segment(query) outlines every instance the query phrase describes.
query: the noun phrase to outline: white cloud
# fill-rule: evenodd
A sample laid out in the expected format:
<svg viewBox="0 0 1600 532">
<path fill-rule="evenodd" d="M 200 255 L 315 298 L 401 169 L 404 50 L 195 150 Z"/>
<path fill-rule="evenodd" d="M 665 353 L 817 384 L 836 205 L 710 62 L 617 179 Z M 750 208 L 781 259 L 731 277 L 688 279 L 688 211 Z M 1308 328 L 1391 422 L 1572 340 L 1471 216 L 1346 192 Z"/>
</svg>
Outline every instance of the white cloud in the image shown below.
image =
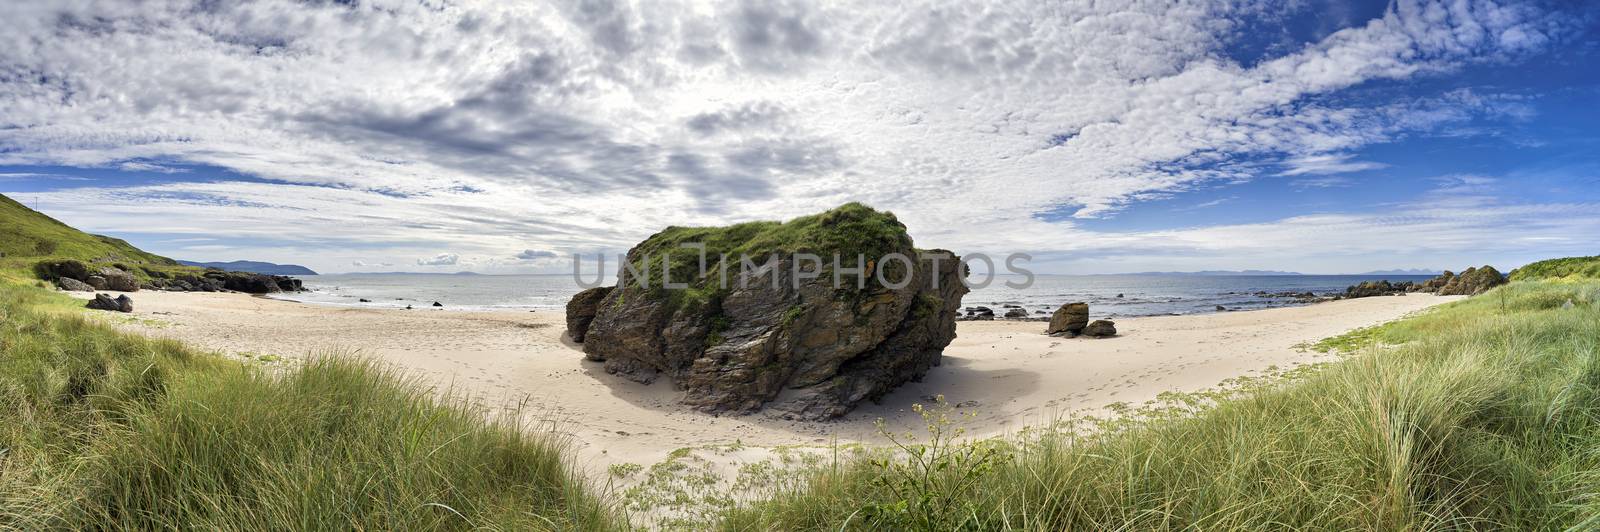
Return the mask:
<svg viewBox="0 0 1600 532">
<path fill-rule="evenodd" d="M 550 251 L 526 249 L 516 254 L 513 258 L 520 260 L 529 261 L 549 259 L 553 259 L 559 256 L 555 253 Z"/>
<path fill-rule="evenodd" d="M 397 0 L 309 5 L 300 2 L 196 3 L 8 2 L 0 10 L 12 28 L 0 36 L 0 64 L 11 71 L 50 74 L 0 77 L 0 164 L 217 166 L 276 182 L 179 183 L 30 194 L 53 214 L 89 229 L 235 237 L 299 263 L 351 264 L 343 249 L 359 242 L 365 256 L 402 265 L 446 246 L 467 256 L 494 257 L 529 246 L 563 253 L 621 249 L 665 226 L 791 217 L 855 199 L 896 211 L 923 244 L 973 250 L 1006 244 L 1044 250 L 1075 250 L 1083 241 L 1139 244 L 1143 236 L 1094 234 L 1071 222 L 1044 223 L 1033 215 L 1058 210 L 1082 218 L 1107 216 L 1135 202 L 1266 174 L 1245 160 L 1288 160 L 1290 175 L 1322 176 L 1377 167 L 1339 154 L 1524 104 L 1464 91 L 1370 107 L 1322 98 L 1361 83 L 1429 75 L 1476 62 L 1509 60 L 1551 45 L 1563 30 L 1560 18 L 1517 3 L 1399 1 L 1381 17 L 1250 65 L 1235 64 L 1221 53 L 1246 18 L 1282 16 L 1280 4 L 1223 1 L 1099 3 L 924 1 L 902 6 L 871 2 L 749 4 L 464 2 L 438 5 Z"/>
<path fill-rule="evenodd" d="M 444 253 L 428 258 L 417 259 L 416 264 L 420 266 L 432 266 L 455 265 L 459 262 L 460 258 L 457 254 L 449 253 Z"/>
<path fill-rule="evenodd" d="M 1286 160 L 1284 164 L 1290 168 L 1280 174 L 1286 176 L 1309 175 L 1326 175 L 1348 173 L 1385 168 L 1387 164 L 1377 162 L 1352 160 L 1352 154 L 1319 154 L 1294 157 Z"/>
</svg>

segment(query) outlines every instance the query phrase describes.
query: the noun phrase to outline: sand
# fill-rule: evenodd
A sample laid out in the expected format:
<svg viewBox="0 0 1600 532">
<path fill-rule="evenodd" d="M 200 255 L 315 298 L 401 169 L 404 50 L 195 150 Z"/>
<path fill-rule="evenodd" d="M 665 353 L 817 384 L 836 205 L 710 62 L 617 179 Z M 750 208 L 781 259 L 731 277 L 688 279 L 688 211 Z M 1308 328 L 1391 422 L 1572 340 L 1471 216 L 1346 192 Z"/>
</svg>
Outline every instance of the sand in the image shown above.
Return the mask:
<svg viewBox="0 0 1600 532">
<path fill-rule="evenodd" d="M 678 393 L 665 379 L 646 386 L 605 374 L 598 363 L 585 361 L 578 346 L 564 338 L 564 316 L 558 311 L 375 310 L 318 306 L 238 294 L 138 292 L 134 316 L 100 314 L 120 327 L 154 336 L 170 337 L 233 356 L 275 355 L 291 361 L 315 352 L 356 353 L 389 362 L 441 389 L 466 394 L 497 408 L 524 403 L 526 415 L 555 419 L 558 429 L 571 435 L 584 470 L 601 477 L 611 463 L 654 464 L 676 448 L 739 444 L 752 447 L 881 441 L 873 422 L 882 417 L 892 428 L 920 426 L 910 406 L 938 394 L 976 416 L 967 427 L 973 435 L 1000 434 L 1042 424 L 1067 413 L 1094 413 L 1117 401 L 1136 405 L 1167 391 L 1196 391 L 1216 386 L 1225 379 L 1330 359 L 1295 346 L 1393 319 L 1459 298 L 1423 295 L 1353 299 L 1300 307 L 1186 316 L 1118 319 L 1119 337 L 1104 339 L 1061 339 L 1041 334 L 1045 324 L 1037 322 L 960 322 L 957 338 L 924 381 L 903 386 L 878 405 L 866 405 L 841 420 L 821 423 L 784 421 L 760 414 L 716 417 L 676 405 Z"/>
</svg>

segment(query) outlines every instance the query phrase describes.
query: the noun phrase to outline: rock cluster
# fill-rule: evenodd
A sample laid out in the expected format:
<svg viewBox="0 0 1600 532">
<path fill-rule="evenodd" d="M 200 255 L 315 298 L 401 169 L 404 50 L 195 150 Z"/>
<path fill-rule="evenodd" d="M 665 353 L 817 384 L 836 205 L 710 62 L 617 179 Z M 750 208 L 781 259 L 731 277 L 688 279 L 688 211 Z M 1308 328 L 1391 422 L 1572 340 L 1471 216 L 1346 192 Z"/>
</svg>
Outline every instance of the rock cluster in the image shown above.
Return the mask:
<svg viewBox="0 0 1600 532">
<path fill-rule="evenodd" d="M 1435 292 L 1440 295 L 1477 295 L 1496 287 L 1507 283 L 1506 277 L 1493 267 L 1488 265 L 1480 267 L 1470 267 L 1453 277 L 1447 280 Z"/>
<path fill-rule="evenodd" d="M 1089 322 L 1089 308 L 1087 302 L 1075 302 L 1064 304 L 1058 308 L 1051 317 L 1046 330 L 1046 334 L 1055 334 L 1065 332 L 1075 335 L 1080 334 Z"/>
<path fill-rule="evenodd" d="M 1415 285 L 1410 280 L 1398 283 L 1392 283 L 1386 279 L 1376 281 L 1364 281 L 1356 285 L 1348 287 L 1343 295 L 1344 299 L 1394 295 L 1402 295 L 1415 289 Z"/>
<path fill-rule="evenodd" d="M 941 361 L 942 351 L 955 336 L 955 320 L 964 293 L 964 269 L 953 254 L 942 250 L 918 250 L 894 215 L 849 203 L 832 211 L 785 222 L 756 222 L 720 228 L 668 228 L 630 249 L 625 268 L 656 274 L 620 275 L 617 288 L 583 292 L 568 305 L 568 333 L 581 342 L 587 359 L 604 362 L 605 371 L 647 384 L 664 375 L 685 392 L 681 401 L 707 413 L 744 413 L 769 408 L 786 418 L 827 419 L 845 414 L 862 401 L 877 399 L 905 382 L 918 380 Z M 801 258 L 803 253 L 830 258 L 837 252 L 850 268 L 858 255 L 866 257 L 864 288 L 851 273 L 837 286 L 834 277 L 843 273 Z M 678 248 L 681 243 L 706 244 L 708 274 L 700 272 L 695 250 Z M 739 255 L 777 268 L 743 268 Z M 661 272 L 674 282 L 686 282 L 683 288 L 664 288 Z M 909 260 L 887 260 L 894 252 Z M 726 271 L 727 284 L 721 284 L 719 271 Z M 647 289 L 639 280 L 652 281 Z"/>
<path fill-rule="evenodd" d="M 1114 322 L 1107 320 L 1099 320 L 1089 321 L 1089 305 L 1084 302 L 1065 303 L 1052 314 L 1045 333 L 1052 336 L 1067 337 L 1085 336 L 1098 338 L 1116 336 L 1116 331 Z"/>
<path fill-rule="evenodd" d="M 93 290 L 104 290 L 130 292 L 146 289 L 174 291 L 201 291 L 206 292 L 233 291 L 257 294 L 300 291 L 304 289 L 300 280 L 285 276 L 208 269 L 197 273 L 175 273 L 153 268 L 139 268 L 149 279 L 142 282 L 131 270 L 131 266 L 116 265 L 96 267 L 74 260 L 49 260 L 35 264 L 35 272 L 40 278 L 53 281 L 64 290 L 85 292 L 84 285 Z"/>
<path fill-rule="evenodd" d="M 1447 270 L 1438 276 L 1420 283 L 1414 283 L 1410 281 L 1392 283 L 1386 280 L 1376 281 L 1366 281 L 1348 288 L 1342 298 L 1354 298 L 1387 295 L 1400 295 L 1411 292 L 1430 293 L 1441 295 L 1476 295 L 1508 282 L 1506 276 L 1491 266 L 1486 265 L 1481 267 L 1470 267 L 1458 274 Z"/>
<path fill-rule="evenodd" d="M 86 308 L 98 310 L 102 310 L 129 313 L 133 311 L 133 307 L 132 300 L 126 294 L 120 295 L 114 299 L 107 294 L 102 293 L 98 293 L 86 304 Z"/>
</svg>

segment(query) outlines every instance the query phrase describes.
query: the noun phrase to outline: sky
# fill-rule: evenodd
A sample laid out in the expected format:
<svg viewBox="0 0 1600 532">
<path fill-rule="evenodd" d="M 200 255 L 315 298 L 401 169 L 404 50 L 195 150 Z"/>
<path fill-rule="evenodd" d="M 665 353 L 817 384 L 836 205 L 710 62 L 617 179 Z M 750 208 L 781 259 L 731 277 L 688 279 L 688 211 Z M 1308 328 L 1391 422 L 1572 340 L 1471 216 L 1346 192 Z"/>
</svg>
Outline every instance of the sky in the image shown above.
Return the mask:
<svg viewBox="0 0 1600 532">
<path fill-rule="evenodd" d="M 709 225 L 800 216 L 854 201 L 893 211 L 920 246 L 991 254 L 1028 253 L 1040 273 L 1255 269 L 1334 273 L 1407 268 L 1454 269 L 1488 263 L 1504 270 L 1539 259 L 1600 252 L 1600 18 L 1582 2 L 1107 1 L 707 2 L 641 1 L 165 1 L 20 0 L 0 5 L 0 192 L 80 229 L 122 237 L 149 251 L 190 261 L 257 260 L 305 265 L 323 272 L 390 271 L 528 273 L 570 272 L 572 254 L 617 253 L 668 225 Z"/>
</svg>

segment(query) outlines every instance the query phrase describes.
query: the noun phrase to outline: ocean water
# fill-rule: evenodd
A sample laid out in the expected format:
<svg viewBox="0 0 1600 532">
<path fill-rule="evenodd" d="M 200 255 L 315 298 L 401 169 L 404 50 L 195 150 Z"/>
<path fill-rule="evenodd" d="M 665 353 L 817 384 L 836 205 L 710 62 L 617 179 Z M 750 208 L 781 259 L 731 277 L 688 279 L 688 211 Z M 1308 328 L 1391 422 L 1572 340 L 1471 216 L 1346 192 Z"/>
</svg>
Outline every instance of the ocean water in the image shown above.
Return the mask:
<svg viewBox="0 0 1600 532">
<path fill-rule="evenodd" d="M 1004 286 L 1004 280 L 1022 281 L 1017 277 L 998 276 L 989 287 L 975 289 L 963 298 L 963 306 L 988 306 L 1001 315 L 1003 305 L 1020 305 L 1036 316 L 1044 316 L 1064 302 L 1087 301 L 1096 317 L 1114 317 L 1210 313 L 1219 305 L 1239 311 L 1304 304 L 1290 298 L 1260 297 L 1256 292 L 1310 292 L 1329 295 L 1342 292 L 1346 287 L 1366 280 L 1423 281 L 1429 276 L 1310 275 L 1299 276 L 1037 275 L 1031 287 L 1015 289 Z M 437 300 L 446 310 L 563 309 L 569 297 L 580 290 L 570 275 L 504 275 L 348 274 L 299 277 L 310 292 L 282 294 L 277 297 L 316 304 L 376 308 L 429 308 Z"/>
</svg>

